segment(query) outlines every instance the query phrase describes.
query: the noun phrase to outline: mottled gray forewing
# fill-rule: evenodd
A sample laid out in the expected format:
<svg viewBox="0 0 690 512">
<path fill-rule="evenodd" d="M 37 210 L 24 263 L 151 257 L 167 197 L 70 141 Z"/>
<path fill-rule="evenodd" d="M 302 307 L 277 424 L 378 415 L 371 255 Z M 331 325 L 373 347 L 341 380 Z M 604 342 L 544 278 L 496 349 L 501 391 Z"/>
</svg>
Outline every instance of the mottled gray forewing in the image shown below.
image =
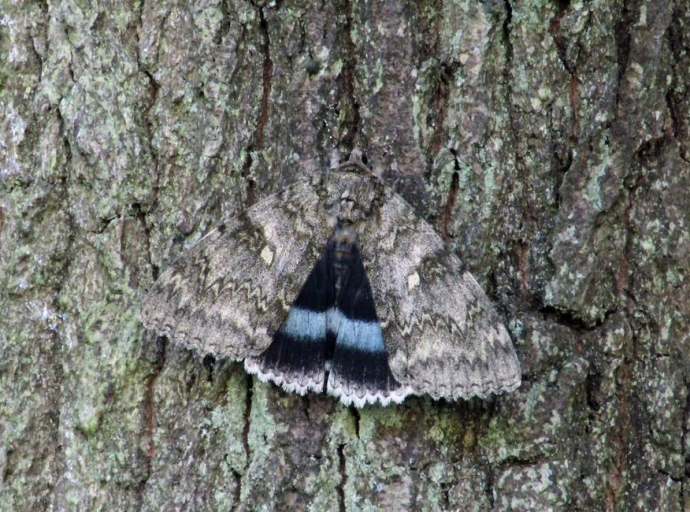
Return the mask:
<svg viewBox="0 0 690 512">
<path fill-rule="evenodd" d="M 447 250 L 441 238 L 431 226 L 416 215 L 411 207 L 395 193 L 387 189 L 381 204 L 378 216 L 366 225 L 361 237 L 361 248 L 377 306 L 392 372 L 397 379 L 413 388 L 418 393 L 427 393 L 435 398 L 484 397 L 491 393 L 513 390 L 519 386 L 521 378 L 520 367 L 510 337 L 485 294 L 470 273 L 462 271 L 459 258 Z"/>
<path fill-rule="evenodd" d="M 242 214 L 219 226 L 208 234 L 163 273 L 153 286 L 143 303 L 142 318 L 146 327 L 198 351 L 236 359 L 260 353 L 270 344 L 273 334 L 282 321 L 326 243 L 331 230 L 323 209 L 323 198 L 319 179 L 304 179 L 254 205 Z"/>
</svg>

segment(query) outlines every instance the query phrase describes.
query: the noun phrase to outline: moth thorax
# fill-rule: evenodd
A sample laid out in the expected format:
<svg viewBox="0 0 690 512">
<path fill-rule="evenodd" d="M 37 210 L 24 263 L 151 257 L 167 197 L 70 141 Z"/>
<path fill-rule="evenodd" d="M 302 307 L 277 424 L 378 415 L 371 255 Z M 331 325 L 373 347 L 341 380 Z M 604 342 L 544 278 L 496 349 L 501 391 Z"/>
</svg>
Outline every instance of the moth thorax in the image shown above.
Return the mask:
<svg viewBox="0 0 690 512">
<path fill-rule="evenodd" d="M 352 252 L 358 240 L 358 235 L 356 226 L 352 225 L 339 225 L 334 228 L 333 241 L 336 251 Z"/>
<path fill-rule="evenodd" d="M 364 205 L 359 202 L 356 195 L 352 194 L 350 190 L 345 190 L 340 197 L 339 206 L 336 216 L 340 224 L 349 225 L 365 219 L 368 215 L 368 208 L 363 208 Z"/>
<path fill-rule="evenodd" d="M 326 206 L 341 225 L 353 224 L 367 219 L 371 214 L 377 195 L 377 190 L 372 177 L 349 172 L 342 172 L 331 176 L 329 199 Z"/>
</svg>

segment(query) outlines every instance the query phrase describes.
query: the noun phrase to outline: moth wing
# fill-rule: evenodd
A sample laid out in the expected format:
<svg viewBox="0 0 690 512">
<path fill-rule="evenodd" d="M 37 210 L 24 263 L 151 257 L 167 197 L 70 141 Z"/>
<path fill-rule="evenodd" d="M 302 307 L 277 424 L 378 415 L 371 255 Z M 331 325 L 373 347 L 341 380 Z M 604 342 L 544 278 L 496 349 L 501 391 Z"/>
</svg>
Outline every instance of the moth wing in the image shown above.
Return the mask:
<svg viewBox="0 0 690 512">
<path fill-rule="evenodd" d="M 238 216 L 212 230 L 161 275 L 144 300 L 142 318 L 146 327 L 200 352 L 238 359 L 258 354 L 268 347 L 275 332 L 284 318 L 331 233 L 323 206 L 323 193 L 317 179 L 304 179 L 254 205 Z"/>
<path fill-rule="evenodd" d="M 334 291 L 332 265 L 327 248 L 313 267 L 283 322 L 275 333 L 272 341 L 268 348 L 259 355 L 246 358 L 244 362 L 245 369 L 265 382 L 272 381 L 286 390 L 303 394 L 309 390 L 322 391 L 324 386 L 328 331 L 328 311 L 334 304 Z"/>
<path fill-rule="evenodd" d="M 408 386 L 402 385 L 396 380 L 391 371 L 370 282 L 364 268 L 360 250 L 354 244 L 350 257 L 341 259 L 340 265 L 347 266 L 347 277 L 335 299 L 335 306 L 330 312 L 329 321 L 335 340 L 327 386 L 328 393 L 339 398 L 343 404 L 361 407 L 368 403 L 380 402 L 384 406 L 392 402 L 401 403 L 412 391 Z"/>
<path fill-rule="evenodd" d="M 471 274 L 463 270 L 460 260 L 446 248 L 442 239 L 430 225 L 416 215 L 411 206 L 391 190 L 386 190 L 376 217 L 362 229 L 361 246 L 377 305 L 392 374 L 402 383 L 408 385 L 417 393 L 427 393 L 436 398 L 481 397 L 518 388 L 521 379 L 520 366 L 510 337 L 486 295 Z"/>
</svg>

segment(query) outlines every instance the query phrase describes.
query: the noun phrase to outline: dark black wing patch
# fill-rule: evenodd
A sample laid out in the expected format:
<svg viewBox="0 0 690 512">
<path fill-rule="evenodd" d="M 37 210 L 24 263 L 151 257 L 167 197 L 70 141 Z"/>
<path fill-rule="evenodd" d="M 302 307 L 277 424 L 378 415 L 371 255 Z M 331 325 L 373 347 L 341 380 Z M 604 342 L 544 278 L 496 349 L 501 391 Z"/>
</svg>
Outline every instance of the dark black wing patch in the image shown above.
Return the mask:
<svg viewBox="0 0 690 512">
<path fill-rule="evenodd" d="M 343 402 L 360 406 L 378 401 L 385 404 L 391 401 L 400 402 L 411 392 L 395 379 L 390 370 L 385 344 L 376 312 L 376 307 L 370 283 L 365 270 L 360 252 L 356 244 L 336 244 L 336 283 L 335 306 L 329 317 L 329 330 L 335 334 L 335 343 L 327 385 L 328 393 L 339 397 Z"/>
<path fill-rule="evenodd" d="M 309 390 L 324 391 L 340 398 L 343 403 L 360 406 L 378 401 L 385 405 L 391 401 L 401 402 L 411 391 L 399 384 L 391 373 L 381 329 L 378 321 L 371 287 L 363 265 L 361 255 L 356 245 L 339 243 L 334 237 L 329 242 L 323 254 L 315 265 L 283 323 L 275 334 L 271 344 L 261 355 L 245 360 L 245 366 L 249 372 L 257 374 L 261 380 L 274 382 L 289 391 L 304 393 Z"/>
<path fill-rule="evenodd" d="M 322 391 L 326 385 L 325 370 L 328 347 L 327 338 L 327 314 L 334 304 L 333 268 L 328 246 L 313 268 L 283 323 L 273 337 L 273 341 L 266 350 L 257 356 L 245 359 L 245 367 L 248 372 L 256 374 L 263 381 L 272 381 L 289 391 L 294 391 L 304 395 L 308 390 Z"/>
</svg>

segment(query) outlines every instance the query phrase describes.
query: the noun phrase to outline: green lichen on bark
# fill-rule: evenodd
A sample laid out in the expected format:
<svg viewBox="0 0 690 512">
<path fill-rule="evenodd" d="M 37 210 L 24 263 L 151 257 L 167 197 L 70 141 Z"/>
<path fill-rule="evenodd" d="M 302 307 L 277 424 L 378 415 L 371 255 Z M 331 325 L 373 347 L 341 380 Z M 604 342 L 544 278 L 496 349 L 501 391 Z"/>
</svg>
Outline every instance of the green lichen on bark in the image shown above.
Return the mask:
<svg viewBox="0 0 690 512">
<path fill-rule="evenodd" d="M 687 489 L 689 260 L 690 244 L 690 99 L 690 10 L 685 2 L 546 0 L 300 3 L 239 1 L 96 3 L 74 1 L 24 4 L 0 0 L 0 389 L 0 509 L 431 510 L 679 510 L 690 507 Z M 355 146 L 365 149 L 372 165 L 442 233 L 494 300 L 509 327 L 522 361 L 524 382 L 518 392 L 481 402 L 440 403 L 413 397 L 397 408 L 351 410 L 322 395 L 292 396 L 252 379 L 236 363 L 200 357 L 141 330 L 139 301 L 158 273 L 216 224 L 302 175 L 326 168 Z"/>
</svg>

